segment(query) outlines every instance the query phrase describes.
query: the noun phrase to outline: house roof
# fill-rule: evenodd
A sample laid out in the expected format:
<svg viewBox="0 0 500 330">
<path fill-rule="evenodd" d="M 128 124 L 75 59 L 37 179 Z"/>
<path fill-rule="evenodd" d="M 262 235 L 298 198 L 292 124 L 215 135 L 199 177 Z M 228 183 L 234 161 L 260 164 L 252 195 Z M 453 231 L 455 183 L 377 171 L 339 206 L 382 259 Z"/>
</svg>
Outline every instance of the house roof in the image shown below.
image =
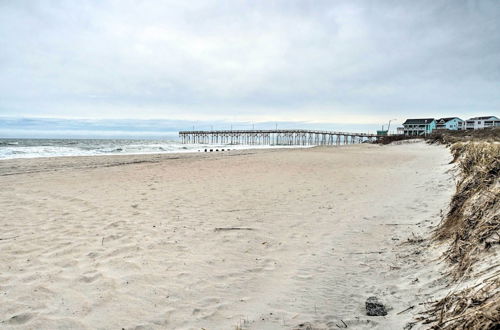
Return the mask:
<svg viewBox="0 0 500 330">
<path fill-rule="evenodd" d="M 407 119 L 403 124 L 403 125 L 408 124 L 428 124 L 434 121 L 434 118 L 424 118 L 420 119 Z"/>
<path fill-rule="evenodd" d="M 484 116 L 480 117 L 474 117 L 467 120 L 487 120 L 491 119 L 494 120 L 498 120 L 498 118 L 494 116 Z"/>
<path fill-rule="evenodd" d="M 454 119 L 458 119 L 461 120 L 460 118 L 456 117 L 448 117 L 444 118 L 441 118 L 436 121 L 439 122 L 444 121 L 445 123 Z"/>
</svg>

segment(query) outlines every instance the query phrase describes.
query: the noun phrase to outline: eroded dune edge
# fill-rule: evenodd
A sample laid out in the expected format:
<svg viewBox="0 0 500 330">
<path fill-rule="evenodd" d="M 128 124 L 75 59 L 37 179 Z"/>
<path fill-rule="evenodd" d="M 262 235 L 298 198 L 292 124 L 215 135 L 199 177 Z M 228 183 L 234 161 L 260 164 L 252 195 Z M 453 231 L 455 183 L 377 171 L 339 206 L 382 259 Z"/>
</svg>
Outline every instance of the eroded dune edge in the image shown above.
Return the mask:
<svg viewBox="0 0 500 330">
<path fill-rule="evenodd" d="M 450 280 L 442 276 L 449 271 L 448 264 L 439 260 L 447 245 L 429 239 L 448 207 L 454 188 L 450 152 L 443 146 L 412 143 L 386 146 L 358 145 L 344 147 L 242 152 L 206 155 L 140 155 L 117 157 L 79 157 L 6 161 L 0 163 L 0 204 L 2 211 L 0 245 L 0 320 L 2 327 L 21 329 L 112 329 L 324 329 L 344 327 L 359 329 L 392 329 L 430 326 L 417 320 L 431 304 L 445 296 L 450 289 Z M 366 316 L 365 301 L 372 296 L 376 297 L 388 308 L 385 316 Z"/>
<path fill-rule="evenodd" d="M 450 281 L 448 294 L 430 305 L 422 320 L 434 329 L 493 329 L 500 324 L 500 263 L 498 253 L 498 245 L 500 241 L 500 144 L 490 141 L 469 141 L 467 142 L 456 142 L 451 145 L 454 161 L 457 165 L 457 187 L 450 204 L 448 212 L 434 233 L 434 239 L 439 243 L 445 244 L 446 248 L 442 258 L 451 266 L 446 274 Z"/>
</svg>

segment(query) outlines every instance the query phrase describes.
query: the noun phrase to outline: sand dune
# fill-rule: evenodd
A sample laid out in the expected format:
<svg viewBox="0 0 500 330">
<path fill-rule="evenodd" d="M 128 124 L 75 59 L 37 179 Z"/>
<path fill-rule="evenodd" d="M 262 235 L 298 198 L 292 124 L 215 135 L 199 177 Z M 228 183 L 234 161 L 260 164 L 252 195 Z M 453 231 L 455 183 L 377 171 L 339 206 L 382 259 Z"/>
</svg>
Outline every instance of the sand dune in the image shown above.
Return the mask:
<svg viewBox="0 0 500 330">
<path fill-rule="evenodd" d="M 220 154 L 160 155 L 9 160 L 0 162 L 0 323 L 0 327 L 19 329 L 287 329 L 306 327 L 333 328 L 344 323 L 353 328 L 401 329 L 418 309 L 397 313 L 430 297 L 435 284 L 425 260 L 432 256 L 423 255 L 415 245 L 401 243 L 426 232 L 439 220 L 440 209 L 445 208 L 453 188 L 447 164 L 450 158 L 445 148 L 418 144 L 392 146 L 359 145 L 337 148 L 250 151 Z M 392 308 L 386 317 L 366 317 L 364 302 L 371 295 L 378 296 Z"/>
</svg>

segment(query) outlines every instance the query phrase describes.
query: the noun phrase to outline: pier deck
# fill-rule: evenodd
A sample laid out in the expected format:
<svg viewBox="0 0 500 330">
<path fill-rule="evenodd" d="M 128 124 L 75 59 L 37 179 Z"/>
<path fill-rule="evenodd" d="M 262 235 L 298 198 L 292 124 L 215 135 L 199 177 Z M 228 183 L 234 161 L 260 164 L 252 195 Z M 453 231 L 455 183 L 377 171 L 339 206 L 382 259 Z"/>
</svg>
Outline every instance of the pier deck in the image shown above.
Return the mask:
<svg viewBox="0 0 500 330">
<path fill-rule="evenodd" d="M 337 132 L 332 131 L 310 130 L 296 129 L 290 130 L 285 129 L 281 130 L 217 130 L 205 131 L 201 130 L 185 131 L 178 132 L 183 144 L 233 144 L 256 145 L 335 145 L 359 143 L 376 140 L 378 136 L 376 134 Z"/>
</svg>

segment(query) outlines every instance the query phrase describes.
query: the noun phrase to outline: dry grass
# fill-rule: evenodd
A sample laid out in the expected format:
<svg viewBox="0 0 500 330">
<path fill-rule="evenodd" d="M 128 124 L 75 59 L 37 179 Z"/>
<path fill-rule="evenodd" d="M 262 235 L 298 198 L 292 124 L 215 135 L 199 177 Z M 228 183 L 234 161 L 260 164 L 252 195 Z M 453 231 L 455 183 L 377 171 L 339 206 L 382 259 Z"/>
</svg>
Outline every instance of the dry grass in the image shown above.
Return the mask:
<svg viewBox="0 0 500 330">
<path fill-rule="evenodd" d="M 496 329 L 500 321 L 500 280 L 498 272 L 495 278 L 491 278 L 475 287 L 468 288 L 459 292 L 453 293 L 447 296 L 434 304 L 431 309 L 426 312 L 431 315 L 424 322 L 424 324 L 434 324 L 431 329 L 441 329 L 445 330 L 466 329 L 474 330 L 485 329 Z"/>
<path fill-rule="evenodd" d="M 440 143 L 448 145 L 451 145 L 458 142 L 500 142 L 500 127 L 495 128 L 476 130 L 456 131 L 442 130 L 438 130 L 434 131 L 431 135 L 426 137 L 426 140 L 432 143 Z"/>
<path fill-rule="evenodd" d="M 420 139 L 422 140 L 425 138 L 421 136 L 415 136 L 395 135 L 389 135 L 387 136 L 382 136 L 377 139 L 376 143 L 384 145 L 399 141 L 410 140 Z"/>
<path fill-rule="evenodd" d="M 500 144 L 484 142 L 480 143 L 456 143 L 450 148 L 457 162 L 460 175 L 456 191 L 450 204 L 450 210 L 436 232 L 436 238 L 440 240 L 452 238 L 452 242 L 446 254 L 447 259 L 451 261 L 453 268 L 452 274 L 457 278 L 463 276 L 478 259 L 483 251 L 490 249 L 492 245 L 500 243 L 500 205 L 499 201 L 500 193 L 500 184 L 499 180 L 500 168 Z"/>
<path fill-rule="evenodd" d="M 499 201 L 500 193 L 500 144 L 493 142 L 457 142 L 450 147 L 459 172 L 456 192 L 450 204 L 450 210 L 436 231 L 435 239 L 449 243 L 449 247 L 444 256 L 451 264 L 449 275 L 455 283 L 467 276 L 478 276 L 474 271 L 474 265 L 478 264 L 488 254 L 496 256 L 496 245 L 500 244 L 500 205 Z M 500 260 L 493 258 L 494 264 L 488 265 L 490 277 L 475 286 L 453 292 L 444 298 L 432 304 L 431 308 L 427 311 L 424 323 L 431 324 L 432 329 L 493 329 L 500 324 Z"/>
</svg>

